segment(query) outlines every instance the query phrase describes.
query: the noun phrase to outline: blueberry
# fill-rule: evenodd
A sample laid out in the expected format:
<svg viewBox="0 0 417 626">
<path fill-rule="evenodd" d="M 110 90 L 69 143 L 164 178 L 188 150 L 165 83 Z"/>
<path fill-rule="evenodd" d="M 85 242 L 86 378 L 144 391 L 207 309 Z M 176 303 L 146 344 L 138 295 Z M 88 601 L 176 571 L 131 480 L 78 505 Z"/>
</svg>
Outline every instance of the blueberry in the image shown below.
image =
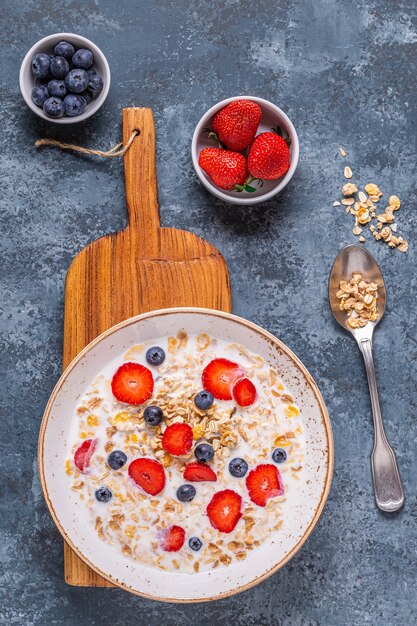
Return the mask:
<svg viewBox="0 0 417 626">
<path fill-rule="evenodd" d="M 112 492 L 106 487 L 101 487 L 95 491 L 95 496 L 98 501 L 106 503 L 107 502 L 112 498 Z"/>
<path fill-rule="evenodd" d="M 144 414 L 144 418 L 147 424 L 151 426 L 156 426 L 162 421 L 163 417 L 163 412 L 161 408 L 157 406 L 152 405 L 145 408 Z"/>
<path fill-rule="evenodd" d="M 245 476 L 248 470 L 248 465 L 246 461 L 242 458 L 235 458 L 230 461 L 229 466 L 229 471 L 232 476 L 239 478 Z"/>
<path fill-rule="evenodd" d="M 197 445 L 194 451 L 195 456 L 199 462 L 207 462 L 213 459 L 214 455 L 214 448 L 209 444 L 204 443 Z"/>
<path fill-rule="evenodd" d="M 93 98 L 97 97 L 101 92 L 103 88 L 103 81 L 102 77 L 97 74 L 90 74 L 89 72 L 89 77 L 88 90 L 91 94 Z"/>
<path fill-rule="evenodd" d="M 66 75 L 65 80 L 65 84 L 68 90 L 73 93 L 79 94 L 86 90 L 89 81 L 89 77 L 87 73 L 84 69 L 73 69 Z"/>
<path fill-rule="evenodd" d="M 75 51 L 74 47 L 69 43 L 64 41 L 60 41 L 55 47 L 54 50 L 54 54 L 63 57 L 69 61 L 72 57 L 74 55 Z"/>
<path fill-rule="evenodd" d="M 208 410 L 212 405 L 214 401 L 214 399 L 213 395 L 209 392 L 205 390 L 204 390 L 202 391 L 201 391 L 195 396 L 194 401 L 196 407 L 202 410 Z"/>
<path fill-rule="evenodd" d="M 110 468 L 114 470 L 118 470 L 124 466 L 127 462 L 127 458 L 126 454 L 122 451 L 118 450 L 115 450 L 110 453 L 108 457 L 107 462 Z"/>
<path fill-rule="evenodd" d="M 31 65 L 33 74 L 38 78 L 44 78 L 49 75 L 51 59 L 47 54 L 43 53 L 37 53 L 32 59 Z"/>
<path fill-rule="evenodd" d="M 188 543 L 190 548 L 194 551 L 198 551 L 201 549 L 202 545 L 202 541 L 197 537 L 191 537 Z"/>
<path fill-rule="evenodd" d="M 64 102 L 65 112 L 67 116 L 73 117 L 81 115 L 85 111 L 87 104 L 83 97 L 73 94 L 69 94 L 65 97 Z"/>
<path fill-rule="evenodd" d="M 50 70 L 53 77 L 57 79 L 63 79 L 68 73 L 70 68 L 68 62 L 64 57 L 60 56 L 55 56 L 51 61 L 50 66 Z"/>
<path fill-rule="evenodd" d="M 58 97 L 62 99 L 66 97 L 67 91 L 65 84 L 66 83 L 62 80 L 52 79 L 54 80 L 49 81 L 48 86 L 49 93 L 53 96 L 54 96 Z"/>
<path fill-rule="evenodd" d="M 96 75 L 97 75 L 97 71 L 93 68 L 92 68 L 88 70 L 88 73 L 90 77 Z"/>
<path fill-rule="evenodd" d="M 149 348 L 146 354 L 146 359 L 149 364 L 157 366 L 161 365 L 164 362 L 165 358 L 165 353 L 163 349 L 157 346 L 156 346 Z"/>
<path fill-rule="evenodd" d="M 287 458 L 287 454 L 285 450 L 281 448 L 277 448 L 273 451 L 272 456 L 272 458 L 274 462 L 280 464 L 285 462 Z"/>
<path fill-rule="evenodd" d="M 37 85 L 32 89 L 31 96 L 32 101 L 37 105 L 37 106 L 42 107 L 44 102 L 48 99 L 50 94 L 49 93 L 48 88 L 44 85 Z"/>
<path fill-rule="evenodd" d="M 72 57 L 72 63 L 76 68 L 89 69 L 93 63 L 93 54 L 90 50 L 86 49 L 79 49 Z"/>
<path fill-rule="evenodd" d="M 44 112 L 49 116 L 57 118 L 61 117 L 64 113 L 64 105 L 62 100 L 54 96 L 49 98 L 44 102 L 43 107 Z"/>
<path fill-rule="evenodd" d="M 180 486 L 177 490 L 176 494 L 179 501 L 184 502 L 189 502 L 193 500 L 196 494 L 196 490 L 194 486 L 190 484 L 185 484 Z"/>
<path fill-rule="evenodd" d="M 88 89 L 79 94 L 80 97 L 84 98 L 84 101 L 85 99 L 87 105 L 91 103 L 93 99 L 93 97 L 89 91 Z"/>
</svg>

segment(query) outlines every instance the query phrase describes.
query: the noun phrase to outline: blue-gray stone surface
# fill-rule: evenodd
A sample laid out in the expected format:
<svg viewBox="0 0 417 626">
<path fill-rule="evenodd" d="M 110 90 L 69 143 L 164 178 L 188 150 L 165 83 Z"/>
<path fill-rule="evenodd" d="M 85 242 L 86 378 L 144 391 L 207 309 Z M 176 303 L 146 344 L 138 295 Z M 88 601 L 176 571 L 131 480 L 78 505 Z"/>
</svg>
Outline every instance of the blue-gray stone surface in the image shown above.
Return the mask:
<svg viewBox="0 0 417 626">
<path fill-rule="evenodd" d="M 417 21 L 414 0 L 282 0 L 112 1 L 70 0 L 63 2 L 2 0 L 1 102 L 1 376 L 2 386 L 0 554 L 0 623 L 6 625 L 196 625 L 265 626 L 413 625 L 417 622 L 416 381 L 417 374 L 416 271 L 416 73 Z M 61 369 L 64 276 L 73 256 L 91 240 L 125 226 L 124 185 L 121 160 L 96 160 L 33 145 L 36 138 L 47 136 L 105 149 L 119 142 L 122 106 L 150 106 L 156 115 L 159 188 L 163 224 L 192 230 L 220 248 L 230 267 L 235 313 L 257 322 L 288 344 L 304 362 L 320 386 L 333 422 L 336 458 L 332 491 L 323 515 L 308 543 L 283 570 L 253 589 L 229 599 L 201 605 L 166 605 L 135 597 L 120 590 L 70 588 L 63 582 L 62 541 L 44 505 L 37 472 L 36 447 L 42 413 Z M 356 344 L 334 324 L 326 298 L 327 279 L 333 259 L 342 245 L 353 241 L 352 221 L 332 205 L 344 181 L 339 146 L 346 148 L 356 183 L 377 182 L 387 196 L 395 192 L 403 200 L 398 222 L 412 244 L 406 256 L 372 240 L 367 245 L 382 267 L 388 288 L 388 311 L 375 336 L 376 367 L 387 431 L 397 452 L 407 498 L 403 511 L 389 517 L 374 506 L 369 460 L 372 444 L 372 420 L 364 371 Z M 227 206 L 208 194 L 197 181 L 190 159 L 190 141 L 195 124 L 209 107 L 225 97 L 242 94 L 257 95 L 275 102 L 289 114 L 300 135 L 301 159 L 293 181 L 281 197 L 251 209 Z M 25 52 L 42 36 L 61 31 L 77 32 L 95 41 L 109 57 L 113 84 L 104 108 L 84 124 L 65 129 L 39 120 L 24 104 L 18 88 L 18 70 Z"/>
</svg>

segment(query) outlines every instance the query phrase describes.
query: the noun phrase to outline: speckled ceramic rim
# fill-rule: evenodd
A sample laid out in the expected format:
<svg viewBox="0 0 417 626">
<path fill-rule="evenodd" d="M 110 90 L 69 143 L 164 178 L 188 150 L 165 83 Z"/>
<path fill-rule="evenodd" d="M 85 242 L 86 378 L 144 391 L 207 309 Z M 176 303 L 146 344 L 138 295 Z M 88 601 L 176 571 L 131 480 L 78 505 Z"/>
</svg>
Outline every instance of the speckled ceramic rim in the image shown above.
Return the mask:
<svg viewBox="0 0 417 626">
<path fill-rule="evenodd" d="M 110 88 L 111 74 L 107 60 L 105 56 L 98 46 L 88 39 L 82 36 L 71 33 L 56 33 L 43 38 L 33 45 L 26 55 L 21 65 L 19 77 L 20 90 L 25 101 L 29 108 L 37 115 L 41 118 L 49 122 L 67 125 L 81 122 L 92 116 L 103 104 L 107 97 Z M 30 69 L 32 56 L 37 53 L 52 48 L 63 39 L 79 48 L 86 47 L 91 49 L 95 58 L 95 64 L 99 64 L 99 69 L 102 74 L 103 82 L 103 89 L 96 99 L 91 102 L 87 107 L 85 112 L 81 115 L 76 117 L 69 117 L 53 118 L 46 115 L 41 107 L 36 106 L 31 99 L 31 91 L 35 83 L 35 79 L 32 74 Z"/>
<path fill-rule="evenodd" d="M 210 309 L 187 307 L 158 310 L 133 317 L 118 324 L 103 333 L 86 346 L 68 366 L 61 376 L 52 393 L 45 410 L 41 426 L 38 445 L 38 464 L 41 484 L 45 500 L 51 515 L 57 527 L 64 539 L 75 553 L 92 569 L 102 577 L 116 586 L 132 593 L 146 598 L 165 602 L 182 603 L 193 603 L 217 600 L 237 594 L 253 587 L 281 569 L 302 547 L 312 532 L 323 510 L 329 494 L 332 479 L 334 463 L 334 452 L 332 431 L 329 416 L 321 394 L 315 382 L 305 367 L 292 351 L 276 337 L 255 324 L 235 315 Z M 229 319 L 258 333 L 274 344 L 290 358 L 309 384 L 318 402 L 326 434 L 327 444 L 327 469 L 325 482 L 318 506 L 312 519 L 304 534 L 295 546 L 285 557 L 269 570 L 250 582 L 237 587 L 233 590 L 210 597 L 188 599 L 159 597 L 137 591 L 120 582 L 107 573 L 100 570 L 74 545 L 64 530 L 56 514 L 49 496 L 44 469 L 44 439 L 50 413 L 53 405 L 68 375 L 78 364 L 85 354 L 104 339 L 118 330 L 129 325 L 135 324 L 145 319 L 172 314 L 183 314 L 190 313 L 209 315 Z"/>
<path fill-rule="evenodd" d="M 211 107 L 202 117 L 198 123 L 194 132 L 192 140 L 191 151 L 193 165 L 197 175 L 202 184 L 213 194 L 219 198 L 229 203 L 241 205 L 253 205 L 265 202 L 281 192 L 288 184 L 292 178 L 298 165 L 299 155 L 299 140 L 294 126 L 289 117 L 278 106 L 267 100 L 259 97 L 251 96 L 235 96 L 224 100 Z M 206 127 L 210 126 L 211 120 L 214 114 L 229 103 L 236 100 L 250 100 L 256 102 L 263 110 L 267 108 L 273 111 L 276 115 L 284 121 L 285 129 L 288 133 L 291 140 L 291 160 L 290 167 L 283 179 L 279 181 L 275 187 L 270 191 L 251 198 L 249 194 L 242 198 L 230 195 L 226 192 L 213 185 L 202 170 L 198 163 L 199 153 L 199 138 Z"/>
</svg>

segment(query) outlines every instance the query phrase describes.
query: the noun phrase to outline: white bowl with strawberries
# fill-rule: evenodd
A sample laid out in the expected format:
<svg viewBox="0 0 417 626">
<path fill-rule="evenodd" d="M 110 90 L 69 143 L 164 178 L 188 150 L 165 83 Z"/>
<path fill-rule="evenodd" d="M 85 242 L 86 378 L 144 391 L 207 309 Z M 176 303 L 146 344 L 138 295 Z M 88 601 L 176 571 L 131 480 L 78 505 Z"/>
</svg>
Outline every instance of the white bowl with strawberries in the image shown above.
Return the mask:
<svg viewBox="0 0 417 626">
<path fill-rule="evenodd" d="M 69 546 L 96 572 L 119 587 L 144 597 L 173 602 L 198 602 L 226 597 L 255 585 L 282 567 L 303 545 L 321 515 L 330 487 L 333 464 L 332 432 L 326 408 L 314 380 L 294 354 L 274 336 L 250 322 L 227 313 L 207 309 L 179 308 L 151 312 L 125 321 L 112 328 L 90 343 L 67 368 L 57 385 L 46 408 L 39 439 L 40 480 L 51 515 Z"/>
<path fill-rule="evenodd" d="M 282 191 L 290 181 L 297 167 L 299 156 L 299 142 L 295 128 L 288 116 L 276 105 L 264 99 L 251 96 L 236 96 L 222 101 L 209 109 L 196 126 L 192 141 L 192 160 L 197 175 L 204 186 L 217 197 L 229 203 L 244 205 L 253 205 L 267 201 Z"/>
</svg>

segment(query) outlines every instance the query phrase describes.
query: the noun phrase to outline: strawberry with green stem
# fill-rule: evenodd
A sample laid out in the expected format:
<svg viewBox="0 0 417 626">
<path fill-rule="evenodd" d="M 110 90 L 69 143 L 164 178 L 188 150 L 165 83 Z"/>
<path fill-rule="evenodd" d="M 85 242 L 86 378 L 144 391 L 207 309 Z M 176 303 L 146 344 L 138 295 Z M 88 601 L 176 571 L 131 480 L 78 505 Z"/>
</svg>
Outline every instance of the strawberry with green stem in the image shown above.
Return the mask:
<svg viewBox="0 0 417 626">
<path fill-rule="evenodd" d="M 228 190 L 254 192 L 256 189 L 249 184 L 255 179 L 249 175 L 247 162 L 245 157 L 241 153 L 219 148 L 205 148 L 200 152 L 199 159 L 199 165 L 203 170 L 211 179 L 215 185 L 221 189 Z"/>
</svg>

